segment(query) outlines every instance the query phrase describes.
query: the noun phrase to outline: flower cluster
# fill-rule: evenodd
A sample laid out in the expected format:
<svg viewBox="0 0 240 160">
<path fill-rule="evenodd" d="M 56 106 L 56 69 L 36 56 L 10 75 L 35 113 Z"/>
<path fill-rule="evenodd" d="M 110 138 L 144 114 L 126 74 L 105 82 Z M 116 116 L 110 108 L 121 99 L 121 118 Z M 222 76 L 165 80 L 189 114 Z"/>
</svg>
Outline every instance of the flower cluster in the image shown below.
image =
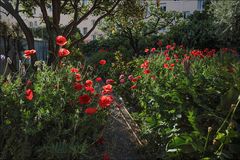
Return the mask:
<svg viewBox="0 0 240 160">
<path fill-rule="evenodd" d="M 84 80 L 86 77 L 82 76 L 81 70 L 78 68 L 72 67 L 69 72 L 71 73 L 67 75 L 73 76 L 72 77 L 73 82 L 72 89 L 75 90 L 75 94 L 78 95 L 78 99 L 76 104 L 79 104 L 80 108 L 84 108 L 84 112 L 88 115 L 93 115 L 102 109 L 109 108 L 113 103 L 114 99 L 112 95 L 113 89 L 112 83 L 116 82 L 112 79 L 107 79 L 105 84 L 100 91 L 100 93 L 97 93 L 95 86 L 94 81 L 90 79 Z M 67 39 L 63 36 L 57 36 L 56 39 L 56 43 L 60 48 L 58 52 L 59 59 L 68 56 L 71 52 L 65 48 L 63 48 L 67 43 Z M 31 101 L 32 101 L 34 97 L 33 90 L 32 90 L 28 88 L 25 92 L 25 96 L 26 100 Z M 31 58 L 29 57 L 37 52 L 34 50 L 26 50 L 25 52 L 24 50 L 25 56 Z M 96 77 L 95 82 L 98 83 L 98 87 L 102 81 L 102 77 Z M 100 60 L 99 63 L 100 65 L 104 65 L 107 63 L 106 60 Z M 31 85 L 27 85 L 28 87 Z"/>
</svg>

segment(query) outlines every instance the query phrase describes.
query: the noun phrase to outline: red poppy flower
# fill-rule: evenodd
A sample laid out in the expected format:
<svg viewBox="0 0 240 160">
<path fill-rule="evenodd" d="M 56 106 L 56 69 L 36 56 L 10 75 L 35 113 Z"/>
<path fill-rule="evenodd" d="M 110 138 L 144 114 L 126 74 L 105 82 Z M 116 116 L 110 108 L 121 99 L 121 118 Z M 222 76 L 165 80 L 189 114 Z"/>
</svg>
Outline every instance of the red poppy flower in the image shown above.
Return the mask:
<svg viewBox="0 0 240 160">
<path fill-rule="evenodd" d="M 92 95 L 95 91 L 95 90 L 92 86 L 85 86 L 85 90 L 90 92 Z"/>
<path fill-rule="evenodd" d="M 100 60 L 99 63 L 101 65 L 105 65 L 106 64 L 106 60 Z"/>
<path fill-rule="evenodd" d="M 93 85 L 93 81 L 91 80 L 86 80 L 85 85 L 86 86 L 92 86 Z"/>
<path fill-rule="evenodd" d="M 147 53 L 149 52 L 149 49 L 146 48 L 144 52 Z"/>
<path fill-rule="evenodd" d="M 146 69 L 146 71 L 145 69 L 143 73 L 145 74 L 149 74 L 151 71 L 148 69 Z"/>
<path fill-rule="evenodd" d="M 138 78 L 136 77 L 132 79 L 131 82 L 137 82 L 138 80 Z"/>
<path fill-rule="evenodd" d="M 135 78 L 140 79 L 142 78 L 142 76 L 138 76 Z"/>
<path fill-rule="evenodd" d="M 173 63 L 169 65 L 172 67 L 174 67 L 176 65 Z"/>
<path fill-rule="evenodd" d="M 70 69 L 71 73 L 76 73 L 80 71 L 76 68 L 72 68 Z"/>
<path fill-rule="evenodd" d="M 58 56 L 60 57 L 64 57 L 70 54 L 70 51 L 64 48 L 60 48 L 58 52 Z"/>
<path fill-rule="evenodd" d="M 110 84 L 108 84 L 102 87 L 103 89 L 103 94 L 107 94 L 112 92 L 112 85 Z"/>
<path fill-rule="evenodd" d="M 33 91 L 31 89 L 27 89 L 25 92 L 25 98 L 30 101 L 33 99 Z"/>
<path fill-rule="evenodd" d="M 63 46 L 67 44 L 67 39 L 63 36 L 60 35 L 56 37 L 56 44 L 60 46 Z"/>
<path fill-rule="evenodd" d="M 79 100 L 80 104 L 89 104 L 91 101 L 91 99 L 89 95 L 85 94 L 81 96 L 80 95 Z"/>
<path fill-rule="evenodd" d="M 84 87 L 80 84 L 81 83 L 75 82 L 74 85 L 74 89 L 79 91 L 80 90 Z"/>
<path fill-rule="evenodd" d="M 81 74 L 77 73 L 75 75 L 75 79 L 76 81 L 80 81 L 81 79 Z"/>
<path fill-rule="evenodd" d="M 166 48 L 168 51 L 171 47 L 171 45 L 167 45 Z"/>
<path fill-rule="evenodd" d="M 172 58 L 169 57 L 166 57 L 165 60 L 168 61 Z"/>
<path fill-rule="evenodd" d="M 106 108 L 110 106 L 111 105 L 113 101 L 113 97 L 108 95 L 107 97 L 107 95 L 103 95 L 102 97 L 101 95 L 99 102 L 98 102 L 100 107 L 102 108 Z"/>
<path fill-rule="evenodd" d="M 140 67 L 142 68 L 146 68 L 145 69 L 149 67 L 149 61 L 147 60 L 145 60 L 143 64 L 142 63 Z"/>
<path fill-rule="evenodd" d="M 134 85 L 129 88 L 131 89 L 136 89 L 137 87 L 137 85 Z"/>
<path fill-rule="evenodd" d="M 109 153 L 104 153 L 103 158 L 103 160 L 110 160 L 110 158 L 108 154 Z"/>
<path fill-rule="evenodd" d="M 106 82 L 106 84 L 113 84 L 115 81 L 112 79 L 107 79 Z"/>
<path fill-rule="evenodd" d="M 94 80 L 97 82 L 101 82 L 102 80 L 102 78 L 100 77 L 98 77 Z"/>
<path fill-rule="evenodd" d="M 85 113 L 88 115 L 92 115 L 96 113 L 97 112 L 97 108 L 89 107 L 90 108 L 86 108 Z"/>
<path fill-rule="evenodd" d="M 24 51 L 24 55 L 28 60 L 32 55 L 36 54 L 36 50 L 32 49 L 30 50 L 26 50 Z"/>
<path fill-rule="evenodd" d="M 165 63 L 163 66 L 164 68 L 168 69 L 169 67 L 169 65 Z"/>
</svg>

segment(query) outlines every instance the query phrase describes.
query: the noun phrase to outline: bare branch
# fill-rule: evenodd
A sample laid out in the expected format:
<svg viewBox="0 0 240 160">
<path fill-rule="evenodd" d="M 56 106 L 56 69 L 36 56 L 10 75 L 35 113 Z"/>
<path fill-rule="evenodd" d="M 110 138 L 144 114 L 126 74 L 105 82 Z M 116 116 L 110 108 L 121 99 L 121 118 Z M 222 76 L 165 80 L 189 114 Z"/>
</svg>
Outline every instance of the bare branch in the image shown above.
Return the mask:
<svg viewBox="0 0 240 160">
<path fill-rule="evenodd" d="M 116 7 L 120 2 L 122 0 L 117 0 L 117 1 L 110 10 L 109 9 L 106 13 L 99 17 L 98 18 L 95 22 L 92 27 L 87 33 L 87 34 L 84 35 L 80 40 L 76 40 L 72 42 L 70 46 L 69 46 L 70 48 L 77 44 L 78 42 L 83 40 L 87 38 L 92 32 L 96 27 L 99 22 L 104 18 L 110 14 Z"/>
<path fill-rule="evenodd" d="M 94 0 L 93 6 L 78 20 L 75 19 L 71 22 L 65 27 L 63 35 L 67 35 L 68 38 L 73 29 L 75 27 L 85 19 L 97 8 L 98 0 Z M 76 10 L 75 11 L 76 13 Z"/>
<path fill-rule="evenodd" d="M 65 0 L 63 4 L 61 5 L 60 10 L 62 11 L 65 6 L 66 6 L 69 1 L 70 0 Z"/>
<path fill-rule="evenodd" d="M 17 0 L 15 8 L 15 11 L 18 12 L 19 8 L 19 0 Z"/>
<path fill-rule="evenodd" d="M 6 15 L 7 17 L 10 13 L 9 12 L 7 13 L 3 11 L 0 10 L 0 13 L 2 13 Z"/>
</svg>

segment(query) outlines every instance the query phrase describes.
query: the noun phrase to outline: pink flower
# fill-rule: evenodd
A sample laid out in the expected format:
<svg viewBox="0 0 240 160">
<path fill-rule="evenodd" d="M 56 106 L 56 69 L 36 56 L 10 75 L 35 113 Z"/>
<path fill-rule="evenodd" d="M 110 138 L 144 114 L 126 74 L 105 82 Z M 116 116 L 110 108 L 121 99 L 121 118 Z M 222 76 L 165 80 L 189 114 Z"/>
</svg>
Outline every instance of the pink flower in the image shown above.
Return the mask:
<svg viewBox="0 0 240 160">
<path fill-rule="evenodd" d="M 107 79 L 106 82 L 106 84 L 113 84 L 115 81 L 112 79 Z"/>
<path fill-rule="evenodd" d="M 119 79 L 124 79 L 125 77 L 122 73 L 119 77 Z"/>
<path fill-rule="evenodd" d="M 155 52 L 156 50 L 156 48 L 152 48 L 151 51 L 151 52 Z"/>
<path fill-rule="evenodd" d="M 134 78 L 133 75 L 129 75 L 128 78 L 130 81 Z"/>
<path fill-rule="evenodd" d="M 120 79 L 120 83 L 122 84 L 125 83 L 125 79 Z"/>
</svg>

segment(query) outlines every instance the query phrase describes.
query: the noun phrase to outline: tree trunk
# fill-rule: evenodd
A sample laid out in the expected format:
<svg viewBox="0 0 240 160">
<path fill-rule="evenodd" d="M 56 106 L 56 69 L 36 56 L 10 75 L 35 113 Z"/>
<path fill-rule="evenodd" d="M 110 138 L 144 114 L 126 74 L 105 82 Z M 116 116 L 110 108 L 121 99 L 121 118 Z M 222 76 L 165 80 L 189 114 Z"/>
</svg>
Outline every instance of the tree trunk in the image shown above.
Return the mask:
<svg viewBox="0 0 240 160">
<path fill-rule="evenodd" d="M 28 46 L 28 49 L 34 49 L 34 39 L 33 34 L 30 28 L 28 28 L 28 27 L 22 18 L 17 11 L 15 11 L 11 4 L 6 2 L 4 3 L 0 3 L 0 7 L 1 6 L 7 11 L 15 18 L 24 34 L 26 38 Z M 34 68 L 34 64 L 37 59 L 36 55 L 35 55 L 33 56 L 32 56 L 31 60 L 31 64 Z"/>
</svg>

